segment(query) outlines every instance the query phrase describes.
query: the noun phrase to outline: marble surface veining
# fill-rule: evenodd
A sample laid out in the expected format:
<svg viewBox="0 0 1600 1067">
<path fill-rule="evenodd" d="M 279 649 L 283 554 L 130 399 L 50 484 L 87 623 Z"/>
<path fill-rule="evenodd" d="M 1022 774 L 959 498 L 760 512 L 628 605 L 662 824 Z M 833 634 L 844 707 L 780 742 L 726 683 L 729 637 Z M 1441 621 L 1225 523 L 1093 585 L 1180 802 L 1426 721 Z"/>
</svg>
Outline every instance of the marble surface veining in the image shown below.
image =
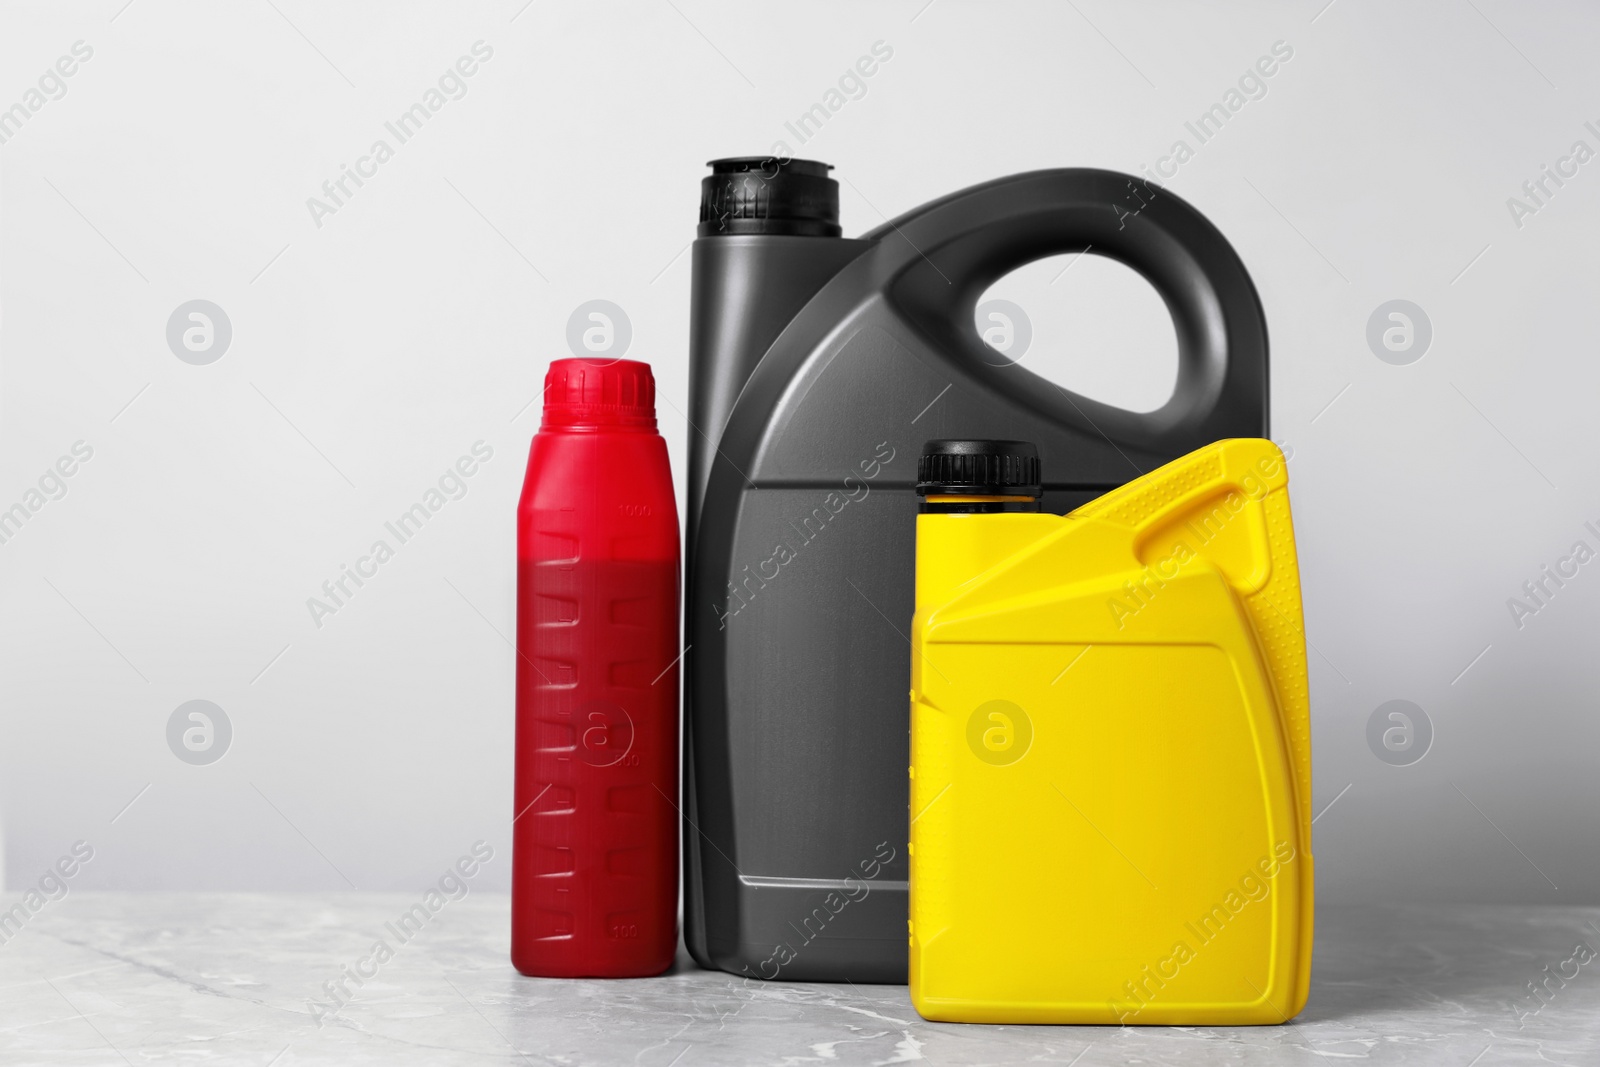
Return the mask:
<svg viewBox="0 0 1600 1067">
<path fill-rule="evenodd" d="M 1600 1065 L 1600 908 L 1422 907 L 1319 910 L 1312 991 L 1307 1009 L 1288 1026 L 1239 1028 L 1151 1028 L 954 1025 L 921 1022 L 902 986 L 760 983 L 696 969 L 684 953 L 671 973 L 648 980 L 572 981 L 524 979 L 507 963 L 508 899 L 479 892 L 443 908 L 428 926 L 381 963 L 370 958 L 375 940 L 415 898 L 404 894 L 289 895 L 77 893 L 46 906 L 0 948 L 0 1064 L 33 1064 L 450 1065 L 531 1064 L 699 1067 L 706 1065 L 901 1064 L 1252 1065 L 1362 1062 L 1496 1067 L 1507 1064 Z M 335 1014 L 324 986 L 363 959 L 362 971 L 377 970 Z"/>
</svg>

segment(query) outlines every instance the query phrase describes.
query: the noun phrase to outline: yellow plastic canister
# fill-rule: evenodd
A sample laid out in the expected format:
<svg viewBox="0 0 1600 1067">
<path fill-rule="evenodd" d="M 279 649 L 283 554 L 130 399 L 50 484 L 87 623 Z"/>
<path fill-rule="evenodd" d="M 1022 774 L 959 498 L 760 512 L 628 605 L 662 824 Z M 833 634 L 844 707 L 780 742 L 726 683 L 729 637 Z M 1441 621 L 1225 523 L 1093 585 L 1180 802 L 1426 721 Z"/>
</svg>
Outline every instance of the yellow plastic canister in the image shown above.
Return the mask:
<svg viewBox="0 0 1600 1067">
<path fill-rule="evenodd" d="M 1286 1022 L 1303 1008 L 1308 992 L 1313 926 L 1308 689 L 1300 589 L 1283 454 L 1268 440 L 1236 439 L 1201 448 L 1065 516 L 1035 513 L 919 514 L 911 695 L 910 990 L 915 1008 L 929 1020 L 1001 1023 L 1264 1024 Z"/>
</svg>

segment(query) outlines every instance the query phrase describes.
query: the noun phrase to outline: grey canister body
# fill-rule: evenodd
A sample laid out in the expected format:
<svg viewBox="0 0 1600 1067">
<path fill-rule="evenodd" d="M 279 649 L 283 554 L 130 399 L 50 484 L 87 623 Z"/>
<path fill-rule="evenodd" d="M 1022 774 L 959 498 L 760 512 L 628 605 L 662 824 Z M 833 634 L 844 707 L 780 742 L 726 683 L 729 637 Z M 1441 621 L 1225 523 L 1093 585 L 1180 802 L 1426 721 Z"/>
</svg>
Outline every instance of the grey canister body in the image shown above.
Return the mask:
<svg viewBox="0 0 1600 1067">
<path fill-rule="evenodd" d="M 908 635 L 913 603 L 916 457 L 929 438 L 1010 438 L 1037 443 L 1044 477 L 1044 509 L 1061 513 L 1213 440 L 1268 434 L 1268 346 L 1264 312 L 1244 265 L 1220 232 L 1186 201 L 1126 175 L 1086 168 L 1039 171 L 987 182 L 922 206 L 855 240 L 837 236 L 837 187 L 822 164 L 754 158 L 716 162 L 703 190 L 701 232 L 693 247 L 685 680 L 685 937 L 700 965 L 782 980 L 904 982 L 907 964 Z M 1158 411 L 1136 414 L 1079 396 L 993 357 L 973 325 L 976 300 L 1000 276 L 1036 258 L 1086 249 L 1118 259 L 1143 275 L 1166 300 L 1178 336 L 1179 368 L 1174 397 Z"/>
</svg>

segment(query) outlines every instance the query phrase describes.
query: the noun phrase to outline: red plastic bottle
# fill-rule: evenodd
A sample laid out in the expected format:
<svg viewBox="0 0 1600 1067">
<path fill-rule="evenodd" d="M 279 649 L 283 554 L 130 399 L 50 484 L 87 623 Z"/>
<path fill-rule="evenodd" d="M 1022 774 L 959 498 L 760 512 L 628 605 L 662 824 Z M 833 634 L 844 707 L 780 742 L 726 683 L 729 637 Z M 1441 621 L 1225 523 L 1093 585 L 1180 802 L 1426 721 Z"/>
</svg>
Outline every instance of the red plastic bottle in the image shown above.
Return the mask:
<svg viewBox="0 0 1600 1067">
<path fill-rule="evenodd" d="M 547 375 L 542 425 L 533 440 L 520 507 L 511 959 L 523 974 L 551 977 L 620 977 L 657 975 L 672 965 L 677 945 L 678 791 L 679 528 L 665 442 L 656 431 L 653 376 L 647 363 L 565 358 L 552 363 Z"/>
</svg>

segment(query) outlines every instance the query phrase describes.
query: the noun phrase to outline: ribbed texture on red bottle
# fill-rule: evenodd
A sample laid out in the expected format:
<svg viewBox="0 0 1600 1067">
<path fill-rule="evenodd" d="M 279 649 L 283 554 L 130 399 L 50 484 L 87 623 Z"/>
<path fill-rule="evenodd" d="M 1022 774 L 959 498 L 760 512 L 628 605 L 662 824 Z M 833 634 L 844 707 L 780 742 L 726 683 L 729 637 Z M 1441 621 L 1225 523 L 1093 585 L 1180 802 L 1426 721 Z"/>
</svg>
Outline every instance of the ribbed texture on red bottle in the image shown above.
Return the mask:
<svg viewBox="0 0 1600 1067">
<path fill-rule="evenodd" d="M 553 361 L 546 375 L 542 424 L 546 427 L 606 427 L 655 428 L 655 385 L 650 365 L 639 361 L 574 358 Z"/>
</svg>

